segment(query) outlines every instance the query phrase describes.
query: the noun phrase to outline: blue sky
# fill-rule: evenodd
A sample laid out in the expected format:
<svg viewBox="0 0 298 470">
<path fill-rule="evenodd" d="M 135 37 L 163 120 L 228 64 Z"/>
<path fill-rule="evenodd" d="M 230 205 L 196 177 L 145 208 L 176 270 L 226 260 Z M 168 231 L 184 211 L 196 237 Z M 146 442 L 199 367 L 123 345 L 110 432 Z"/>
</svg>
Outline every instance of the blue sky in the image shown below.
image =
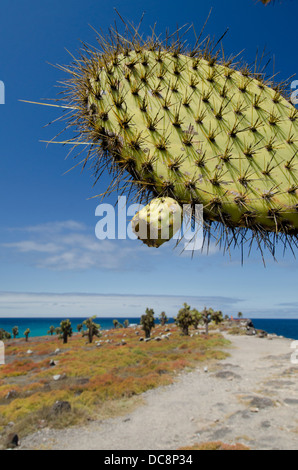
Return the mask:
<svg viewBox="0 0 298 470">
<path fill-rule="evenodd" d="M 68 64 L 72 59 L 67 51 L 76 54 L 80 46 L 80 39 L 95 45 L 95 34 L 90 25 L 105 32 L 116 18 L 114 6 L 129 20 L 137 24 L 142 14 L 146 12 L 142 28 L 145 34 L 150 32 L 150 28 L 157 20 L 157 30 L 162 33 L 168 28 L 173 31 L 178 24 L 194 23 L 195 29 L 200 30 L 212 6 L 213 11 L 205 32 L 218 37 L 229 27 L 229 33 L 223 42 L 227 56 L 244 50 L 242 55 L 248 63 L 254 61 L 256 50 L 266 48 L 275 58 L 275 71 L 281 71 L 280 80 L 298 73 L 296 36 L 298 11 L 298 4 L 289 0 L 268 8 L 253 0 L 185 0 L 182 5 L 175 0 L 153 1 L 116 0 L 112 3 L 101 0 L 50 0 L 2 0 L 0 19 L 0 79 L 6 86 L 6 105 L 0 105 L 0 191 L 1 211 L 0 234 L 0 316 L 76 316 L 93 315 L 128 316 L 141 315 L 147 306 L 153 306 L 158 314 L 162 309 L 172 316 L 185 300 L 198 309 L 206 305 L 222 309 L 225 313 L 235 315 L 239 310 L 253 317 L 298 317 L 297 276 L 297 262 L 289 252 L 282 257 L 282 250 L 278 250 L 279 263 L 269 260 L 265 269 L 258 254 L 253 252 L 241 267 L 239 251 L 232 252 L 231 257 L 225 256 L 213 245 L 209 255 L 198 255 L 193 259 L 173 249 L 173 243 L 154 251 L 131 240 L 97 241 L 94 232 L 96 223 L 95 210 L 99 201 L 91 198 L 105 189 L 109 182 L 107 174 L 95 189 L 91 173 L 77 169 L 66 173 L 73 165 L 72 158 L 66 159 L 67 148 L 57 145 L 46 146 L 42 141 L 50 140 L 61 130 L 62 122 L 43 127 L 49 122 L 60 116 L 60 111 L 55 108 L 26 104 L 18 100 L 37 101 L 55 99 L 59 90 L 56 84 L 66 78 L 65 73 L 49 64 Z M 106 202 L 115 203 L 117 195 L 113 194 Z"/>
</svg>

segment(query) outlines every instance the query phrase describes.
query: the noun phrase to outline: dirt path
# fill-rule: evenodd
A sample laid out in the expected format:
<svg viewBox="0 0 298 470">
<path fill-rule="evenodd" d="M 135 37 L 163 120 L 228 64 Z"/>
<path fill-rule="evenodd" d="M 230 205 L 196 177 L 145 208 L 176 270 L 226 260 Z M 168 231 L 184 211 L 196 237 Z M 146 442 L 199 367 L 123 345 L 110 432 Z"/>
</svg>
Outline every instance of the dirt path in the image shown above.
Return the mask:
<svg viewBox="0 0 298 470">
<path fill-rule="evenodd" d="M 291 340 L 276 338 L 271 340 L 245 336 L 226 336 L 232 343 L 229 358 L 216 364 L 205 373 L 203 366 L 190 373 L 182 373 L 174 384 L 147 392 L 143 396 L 145 404 L 126 416 L 92 423 L 87 426 L 60 431 L 44 429 L 24 439 L 20 449 L 27 449 L 100 450 L 172 450 L 199 442 L 220 440 L 226 443 L 240 442 L 255 449 L 298 449 L 298 365 L 291 364 Z"/>
</svg>

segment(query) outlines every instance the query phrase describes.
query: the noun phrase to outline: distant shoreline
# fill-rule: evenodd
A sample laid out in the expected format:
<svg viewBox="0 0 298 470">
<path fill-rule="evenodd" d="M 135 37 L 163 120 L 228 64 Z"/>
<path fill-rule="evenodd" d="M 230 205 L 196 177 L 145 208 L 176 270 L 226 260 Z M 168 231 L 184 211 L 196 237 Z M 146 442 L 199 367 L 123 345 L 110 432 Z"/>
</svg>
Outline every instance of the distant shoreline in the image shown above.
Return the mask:
<svg viewBox="0 0 298 470">
<path fill-rule="evenodd" d="M 18 326 L 20 335 L 16 339 L 25 339 L 23 334 L 28 327 L 31 332 L 28 339 L 52 337 L 46 333 L 52 325 L 56 328 L 60 326 L 61 321 L 68 318 L 72 324 L 74 333 L 77 333 L 77 325 L 83 323 L 89 316 L 84 317 L 22 317 L 24 318 L 19 317 L 9 318 L 11 317 L 0 318 L 0 329 L 2 328 L 11 333 L 13 327 Z M 274 319 L 250 318 L 256 328 L 278 336 L 282 336 L 289 339 L 298 340 L 298 319 Z M 140 317 L 116 317 L 96 317 L 95 321 L 101 325 L 101 331 L 113 329 L 113 320 L 116 319 L 122 324 L 127 319 L 131 325 L 140 325 Z M 170 318 L 168 323 L 173 323 L 174 319 Z M 157 316 L 156 320 L 156 324 L 160 324 Z M 243 319 L 234 318 L 234 320 L 245 320 Z"/>
<path fill-rule="evenodd" d="M 25 339 L 24 334 L 25 330 L 29 327 L 30 331 L 29 340 L 35 338 L 52 338 L 56 336 L 55 332 L 52 336 L 48 333 L 51 325 L 58 329 L 62 320 L 69 319 L 71 322 L 74 334 L 77 334 L 77 325 L 82 324 L 89 316 L 84 317 L 65 317 L 49 318 L 45 317 L 41 318 L 12 318 L 0 319 L 0 328 L 12 334 L 13 327 L 18 327 L 19 331 L 19 335 L 15 338 L 20 340 Z M 140 325 L 140 317 L 118 317 L 96 317 L 95 322 L 100 324 L 102 332 L 109 330 L 114 329 L 113 320 L 118 320 L 120 324 L 124 327 L 123 324 L 125 320 L 129 320 L 129 326 L 134 325 Z M 173 323 L 175 319 L 169 318 L 169 324 Z M 156 318 L 156 325 L 160 324 L 158 318 Z"/>
</svg>

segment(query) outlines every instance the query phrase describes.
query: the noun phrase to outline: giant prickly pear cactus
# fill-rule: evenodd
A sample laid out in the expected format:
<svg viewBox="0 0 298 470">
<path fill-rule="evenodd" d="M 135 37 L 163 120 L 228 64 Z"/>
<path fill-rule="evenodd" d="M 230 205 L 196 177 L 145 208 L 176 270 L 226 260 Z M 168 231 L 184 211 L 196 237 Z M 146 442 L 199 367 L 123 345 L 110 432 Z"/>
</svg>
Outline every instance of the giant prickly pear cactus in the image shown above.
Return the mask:
<svg viewBox="0 0 298 470">
<path fill-rule="evenodd" d="M 100 50 L 86 50 L 69 70 L 73 77 L 67 84 L 67 106 L 73 109 L 72 123 L 81 136 L 75 139 L 75 145 L 85 142 L 92 145 L 85 162 L 92 161 L 97 181 L 106 167 L 114 177 L 112 187 L 125 189 L 136 188 L 141 202 L 142 197 L 170 197 L 180 204 L 203 204 L 206 233 L 219 228 L 229 247 L 232 241 L 239 243 L 251 239 L 273 250 L 277 239 L 296 244 L 298 231 L 298 211 L 297 146 L 298 112 L 284 96 L 281 86 L 270 87 L 263 74 L 250 71 L 248 67 L 239 67 L 213 53 L 213 45 L 208 39 L 203 50 L 196 44 L 191 51 L 174 36 L 162 41 L 154 35 L 147 40 L 142 40 L 136 28 L 130 38 L 124 37 L 114 30 L 109 38 L 99 38 Z"/>
</svg>

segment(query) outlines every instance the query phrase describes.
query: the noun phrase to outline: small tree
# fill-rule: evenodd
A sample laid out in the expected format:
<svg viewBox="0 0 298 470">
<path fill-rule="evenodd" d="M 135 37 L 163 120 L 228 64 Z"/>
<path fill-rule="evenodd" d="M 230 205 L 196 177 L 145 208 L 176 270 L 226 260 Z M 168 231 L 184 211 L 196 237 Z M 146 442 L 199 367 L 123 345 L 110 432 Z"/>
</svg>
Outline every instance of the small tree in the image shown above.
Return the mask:
<svg viewBox="0 0 298 470">
<path fill-rule="evenodd" d="M 201 321 L 202 323 L 202 316 L 200 312 L 196 309 L 192 309 L 191 312 L 191 313 L 193 320 L 193 325 L 195 329 L 197 329 Z"/>
<path fill-rule="evenodd" d="M 223 317 L 223 313 L 220 311 L 215 311 L 211 316 L 212 321 L 214 321 L 216 325 L 217 325 L 223 322 L 224 318 Z"/>
<path fill-rule="evenodd" d="M 93 316 L 93 317 L 86 320 L 83 324 L 86 326 L 87 330 L 87 332 L 82 336 L 88 336 L 88 340 L 90 344 L 93 342 L 93 336 L 100 337 L 100 330 L 101 326 L 98 324 L 94 323 L 94 321 L 96 318 L 96 316 Z"/>
<path fill-rule="evenodd" d="M 205 307 L 203 311 L 201 313 L 203 321 L 203 322 L 205 326 L 206 335 L 208 336 L 209 332 L 209 324 L 212 320 L 212 314 L 214 313 L 213 309 L 208 309 L 208 311 L 206 307 Z"/>
<path fill-rule="evenodd" d="M 113 322 L 114 328 L 118 328 L 119 326 L 119 321 L 117 319 L 113 320 Z"/>
<path fill-rule="evenodd" d="M 243 313 L 242 312 L 238 312 L 238 317 L 239 319 L 243 318 Z"/>
<path fill-rule="evenodd" d="M 190 309 L 191 307 L 186 303 L 184 303 L 184 305 L 182 309 L 180 309 L 178 314 L 175 320 L 176 325 L 180 328 L 183 334 L 183 335 L 188 336 L 189 334 L 189 329 L 192 324 L 193 326 L 193 317 Z"/>
<path fill-rule="evenodd" d="M 58 328 L 55 328 L 55 333 L 57 336 L 61 336 L 62 332 L 62 329 L 60 327 L 56 327 Z"/>
<path fill-rule="evenodd" d="M 31 332 L 30 329 L 27 329 L 24 333 L 25 338 L 26 342 L 28 342 L 28 338 Z"/>
<path fill-rule="evenodd" d="M 50 326 L 48 333 L 48 335 L 49 335 L 53 336 L 56 330 L 54 326 Z"/>
<path fill-rule="evenodd" d="M 146 339 L 149 339 L 151 336 L 151 330 L 155 327 L 154 310 L 152 309 L 147 308 L 146 310 L 146 314 L 141 316 L 141 320 L 140 323 L 145 334 Z"/>
<path fill-rule="evenodd" d="M 70 320 L 63 320 L 60 325 L 61 331 L 61 333 L 60 338 L 63 339 L 63 344 L 67 344 L 68 342 L 68 338 L 73 336 L 73 332 Z"/>
<path fill-rule="evenodd" d="M 78 323 L 77 328 L 78 333 L 80 333 L 81 332 L 83 328 L 83 324 L 79 324 Z"/>
<path fill-rule="evenodd" d="M 130 323 L 129 324 L 129 320 L 126 319 L 124 322 L 124 328 L 128 328 Z"/>
<path fill-rule="evenodd" d="M 16 338 L 19 334 L 19 328 L 17 327 L 13 327 L 12 332 L 13 338 L 16 339 Z"/>
<path fill-rule="evenodd" d="M 167 316 L 165 312 L 161 312 L 160 316 L 159 317 L 160 322 L 161 326 L 165 326 L 168 321 L 169 321 Z"/>
<path fill-rule="evenodd" d="M 11 334 L 3 329 L 0 329 L 0 340 L 7 340 L 11 339 Z"/>
</svg>

